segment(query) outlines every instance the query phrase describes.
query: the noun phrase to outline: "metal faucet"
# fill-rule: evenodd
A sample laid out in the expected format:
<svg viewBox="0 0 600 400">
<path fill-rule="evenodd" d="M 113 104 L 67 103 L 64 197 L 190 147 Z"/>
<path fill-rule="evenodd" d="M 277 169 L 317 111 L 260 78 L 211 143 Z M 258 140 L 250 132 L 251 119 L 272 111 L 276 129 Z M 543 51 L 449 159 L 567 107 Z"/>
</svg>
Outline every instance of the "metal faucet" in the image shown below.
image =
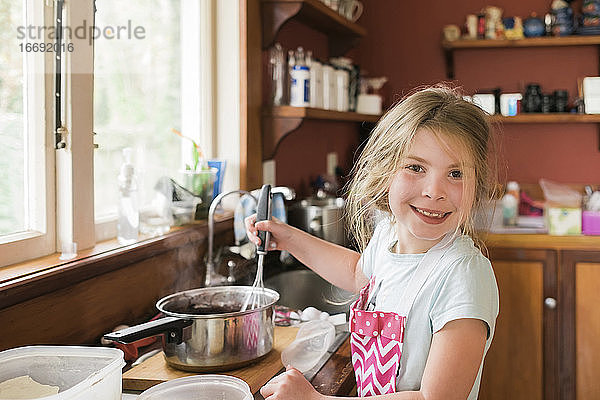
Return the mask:
<svg viewBox="0 0 600 400">
<path fill-rule="evenodd" d="M 231 194 L 235 194 L 236 193 L 249 195 L 257 205 L 257 199 L 249 192 L 241 189 L 222 193 L 217 196 L 211 203 L 208 214 L 208 250 L 206 266 L 205 287 L 220 285 L 228 282 L 227 278 L 217 273 L 214 269 L 213 251 L 214 233 L 214 213 L 217 207 L 223 198 Z"/>
<path fill-rule="evenodd" d="M 257 202 L 257 198 L 248 191 L 240 189 L 222 193 L 213 199 L 209 208 L 208 217 L 208 249 L 206 266 L 205 287 L 214 286 L 231 283 L 231 280 L 221 275 L 215 271 L 213 256 L 214 236 L 214 214 L 216 209 L 224 197 L 236 193 L 249 195 L 254 201 L 256 206 Z M 291 200 L 295 198 L 295 191 L 291 188 L 283 186 L 279 186 L 272 188 L 271 193 L 279 193 L 283 195 L 284 199 Z"/>
</svg>

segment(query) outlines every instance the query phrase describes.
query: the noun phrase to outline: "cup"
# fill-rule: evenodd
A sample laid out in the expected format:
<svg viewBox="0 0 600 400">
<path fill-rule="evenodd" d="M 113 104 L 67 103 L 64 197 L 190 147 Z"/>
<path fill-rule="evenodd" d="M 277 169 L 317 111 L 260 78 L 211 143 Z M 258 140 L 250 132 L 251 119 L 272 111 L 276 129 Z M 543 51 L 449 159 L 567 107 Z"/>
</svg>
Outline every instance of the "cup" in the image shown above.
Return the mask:
<svg viewBox="0 0 600 400">
<path fill-rule="evenodd" d="M 352 22 L 356 22 L 360 17 L 364 11 L 364 7 L 361 1 L 357 0 L 341 0 L 339 6 L 339 13 Z"/>
<path fill-rule="evenodd" d="M 213 159 L 206 162 L 210 168 L 216 168 L 217 170 L 216 178 L 214 183 L 213 198 L 214 198 L 222 192 L 222 190 L 226 168 L 226 160 Z"/>
</svg>

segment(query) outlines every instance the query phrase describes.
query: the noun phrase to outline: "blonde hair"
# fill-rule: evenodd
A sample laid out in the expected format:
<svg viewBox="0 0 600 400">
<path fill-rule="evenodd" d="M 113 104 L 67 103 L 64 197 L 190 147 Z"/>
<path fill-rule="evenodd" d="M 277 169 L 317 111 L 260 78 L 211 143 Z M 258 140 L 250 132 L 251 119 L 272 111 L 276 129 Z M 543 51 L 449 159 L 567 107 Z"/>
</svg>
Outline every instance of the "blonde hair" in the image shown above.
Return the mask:
<svg viewBox="0 0 600 400">
<path fill-rule="evenodd" d="M 352 178 L 347 188 L 346 219 L 353 238 L 360 251 L 364 250 L 373 233 L 374 223 L 373 219 L 376 210 L 391 214 L 388 201 L 388 192 L 391 182 L 408 150 L 418 129 L 426 129 L 434 133 L 442 145 L 448 141 L 460 144 L 467 152 L 473 163 L 474 175 L 471 180 L 474 184 L 474 198 L 462 220 L 461 229 L 463 233 L 470 235 L 478 246 L 482 248 L 482 243 L 477 236 L 471 211 L 493 197 L 496 186 L 496 176 L 494 166 L 488 158 L 494 143 L 491 139 L 491 127 L 486 114 L 480 108 L 464 99 L 459 89 L 441 85 L 437 85 L 419 90 L 409 95 L 394 106 L 381 118 L 372 132 L 352 170 Z M 469 185 L 465 185 L 465 191 Z"/>
</svg>

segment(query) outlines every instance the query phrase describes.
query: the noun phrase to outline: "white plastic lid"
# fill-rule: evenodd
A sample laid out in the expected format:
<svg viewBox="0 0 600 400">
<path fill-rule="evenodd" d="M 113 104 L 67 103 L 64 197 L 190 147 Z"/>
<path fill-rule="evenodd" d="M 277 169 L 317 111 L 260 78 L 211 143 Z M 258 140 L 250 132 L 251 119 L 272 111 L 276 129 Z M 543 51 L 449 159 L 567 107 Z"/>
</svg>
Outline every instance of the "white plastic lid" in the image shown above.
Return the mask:
<svg viewBox="0 0 600 400">
<path fill-rule="evenodd" d="M 520 188 L 518 183 L 515 181 L 509 181 L 507 184 L 507 191 L 519 191 Z"/>
<path fill-rule="evenodd" d="M 216 399 L 225 400 L 252 400 L 253 398 L 250 388 L 246 382 L 236 377 L 224 375 L 198 375 L 171 380 L 157 385 L 145 391 L 140 395 L 139 400 L 212 400 Z"/>
<path fill-rule="evenodd" d="M 20 376 L 28 375 L 42 385 L 59 386 L 60 392 L 55 395 L 44 397 L 44 399 L 61 400 L 85 398 L 86 393 L 110 374 L 118 370 L 120 382 L 120 370 L 125 364 L 122 351 L 114 348 L 75 346 L 27 346 L 7 350 L 0 352 L 0 382 Z"/>
</svg>

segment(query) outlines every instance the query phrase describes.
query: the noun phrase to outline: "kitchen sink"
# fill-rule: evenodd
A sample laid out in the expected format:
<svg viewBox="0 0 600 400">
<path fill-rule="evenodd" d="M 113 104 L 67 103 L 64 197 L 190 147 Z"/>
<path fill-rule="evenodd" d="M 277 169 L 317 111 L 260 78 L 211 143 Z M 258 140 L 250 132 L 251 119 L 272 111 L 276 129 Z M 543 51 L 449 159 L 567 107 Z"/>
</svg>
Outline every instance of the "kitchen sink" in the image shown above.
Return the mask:
<svg viewBox="0 0 600 400">
<path fill-rule="evenodd" d="M 356 297 L 351 293 L 331 284 L 314 272 L 310 270 L 293 270 L 280 273 L 265 280 L 264 286 L 275 290 L 281 295 L 278 304 L 295 309 L 303 309 L 309 306 L 313 306 L 321 311 L 325 311 L 332 315 L 340 313 L 347 313 L 352 299 Z"/>
</svg>

